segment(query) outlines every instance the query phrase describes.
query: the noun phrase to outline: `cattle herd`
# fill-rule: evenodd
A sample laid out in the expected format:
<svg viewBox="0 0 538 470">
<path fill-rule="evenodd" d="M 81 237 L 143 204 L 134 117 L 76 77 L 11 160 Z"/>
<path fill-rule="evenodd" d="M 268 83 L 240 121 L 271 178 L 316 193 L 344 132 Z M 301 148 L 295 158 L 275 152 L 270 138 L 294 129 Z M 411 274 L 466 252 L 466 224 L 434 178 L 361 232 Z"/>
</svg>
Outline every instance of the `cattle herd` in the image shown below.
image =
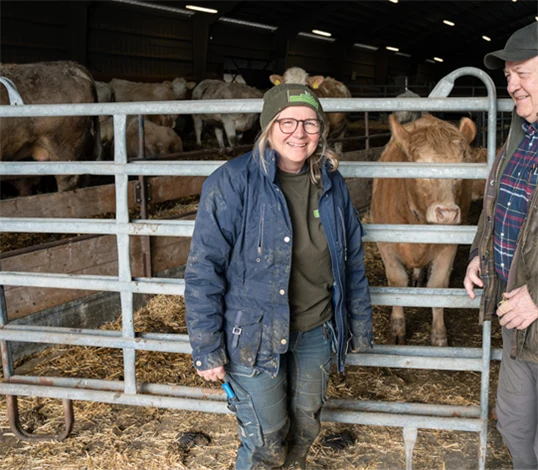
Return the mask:
<svg viewBox="0 0 538 470">
<path fill-rule="evenodd" d="M 60 61 L 29 64 L 0 64 L 0 76 L 10 79 L 16 86 L 25 104 L 54 104 L 77 103 L 171 101 L 176 100 L 261 99 L 263 91 L 244 84 L 211 79 L 204 80 L 197 84 L 180 78 L 160 83 L 143 83 L 114 79 L 107 83 L 96 81 L 85 67 L 73 62 Z M 1 134 L 0 159 L 6 161 L 34 160 L 49 161 L 97 160 L 112 158 L 114 137 L 112 116 L 76 117 L 0 118 Z M 470 202 L 483 196 L 483 181 L 467 181 L 423 179 L 377 179 L 373 187 L 371 214 L 373 223 L 420 224 L 459 224 L 465 221 Z M 476 135 L 476 125 L 466 117 L 457 126 L 431 116 L 409 116 L 396 113 L 390 116 L 391 139 L 382 154 L 381 161 L 394 162 L 438 162 L 453 163 L 486 161 L 486 149 L 471 149 L 470 145 Z M 413 281 L 419 282 L 425 269 L 430 268 L 428 287 L 447 287 L 456 249 L 456 245 L 432 245 L 379 243 L 379 249 L 384 262 L 389 285 L 401 287 L 409 285 L 408 270 L 413 272 Z M 135 116 L 128 117 L 126 131 L 127 153 L 129 158 L 138 157 L 141 147 L 145 156 L 160 156 L 184 151 L 182 138 L 174 129 L 178 115 L 147 115 L 143 124 L 143 146 L 139 145 L 139 122 Z M 202 131 L 212 129 L 220 147 L 225 148 L 224 133 L 229 146 L 235 146 L 244 132 L 258 125 L 258 114 L 207 114 L 192 115 L 197 145 L 202 146 Z M 284 83 L 300 83 L 308 86 L 321 98 L 351 98 L 351 93 L 344 84 L 330 77 L 311 76 L 302 68 L 292 67 L 282 75 L 269 75 L 268 86 Z M 325 135 L 331 138 L 341 139 L 345 135 L 348 116 L 343 112 L 326 113 Z M 402 307 L 394 307 L 391 320 L 391 334 L 393 343 L 406 344 L 405 323 Z M 447 344 L 442 308 L 433 308 L 432 345 L 443 346 Z M 58 191 L 67 191 L 76 188 L 79 182 L 76 176 L 61 175 L 56 177 Z M 20 195 L 30 195 L 31 178 L 16 187 Z M 0 85 L 0 105 L 10 104 L 7 90 Z M 412 92 L 407 90 L 401 97 L 418 97 Z M 336 142 L 335 150 L 341 154 L 343 144 Z M 414 121 L 403 125 L 408 120 Z"/>
</svg>

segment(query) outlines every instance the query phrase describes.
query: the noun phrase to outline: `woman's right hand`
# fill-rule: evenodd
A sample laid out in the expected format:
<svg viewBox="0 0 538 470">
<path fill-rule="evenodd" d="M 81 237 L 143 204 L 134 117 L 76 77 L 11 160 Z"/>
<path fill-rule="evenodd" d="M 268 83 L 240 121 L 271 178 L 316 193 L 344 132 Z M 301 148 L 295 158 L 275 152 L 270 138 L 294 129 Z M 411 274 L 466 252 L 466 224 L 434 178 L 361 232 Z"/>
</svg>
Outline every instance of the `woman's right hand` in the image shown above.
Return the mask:
<svg viewBox="0 0 538 470">
<path fill-rule="evenodd" d="M 223 366 L 220 366 L 215 368 L 203 371 L 197 370 L 197 374 L 204 379 L 208 381 L 214 381 L 223 380 L 226 374 Z"/>
</svg>

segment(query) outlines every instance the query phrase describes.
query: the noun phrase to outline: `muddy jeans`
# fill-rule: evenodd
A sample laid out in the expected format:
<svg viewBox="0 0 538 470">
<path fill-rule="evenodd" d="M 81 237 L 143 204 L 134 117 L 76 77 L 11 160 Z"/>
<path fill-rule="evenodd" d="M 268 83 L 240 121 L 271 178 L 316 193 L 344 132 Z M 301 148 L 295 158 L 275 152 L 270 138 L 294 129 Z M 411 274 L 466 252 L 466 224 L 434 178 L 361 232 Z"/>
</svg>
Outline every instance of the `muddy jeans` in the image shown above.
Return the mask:
<svg viewBox="0 0 538 470">
<path fill-rule="evenodd" d="M 503 354 L 499 376 L 497 395 L 497 416 L 498 420 L 497 427 L 512 456 L 513 468 L 517 470 L 538 469 L 537 455 L 538 451 L 538 421 L 537 417 L 538 403 L 538 364 L 522 361 L 517 361 L 510 358 L 510 354 L 512 346 L 512 331 L 502 327 L 503 343 Z"/>
<path fill-rule="evenodd" d="M 304 468 L 307 454 L 311 445 L 320 431 L 320 410 L 326 398 L 326 391 L 330 371 L 331 349 L 330 332 L 324 325 L 310 331 L 290 334 L 288 352 L 280 356 L 280 367 L 277 376 L 272 378 L 267 374 L 258 372 L 251 368 L 230 364 L 226 366 L 227 374 L 226 378 L 235 392 L 237 398 L 229 401 L 230 408 L 235 409 L 239 427 L 240 446 L 237 453 L 236 470 L 279 468 L 283 465 L 290 468 Z"/>
</svg>

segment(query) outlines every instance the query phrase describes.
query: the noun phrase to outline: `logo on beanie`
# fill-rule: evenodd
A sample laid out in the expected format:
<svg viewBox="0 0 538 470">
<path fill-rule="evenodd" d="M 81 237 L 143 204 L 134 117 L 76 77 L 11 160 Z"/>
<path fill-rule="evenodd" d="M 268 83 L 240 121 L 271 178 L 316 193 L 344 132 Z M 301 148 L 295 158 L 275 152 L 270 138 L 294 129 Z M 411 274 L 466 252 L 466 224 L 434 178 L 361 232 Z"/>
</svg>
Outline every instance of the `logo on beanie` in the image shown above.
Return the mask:
<svg viewBox="0 0 538 470">
<path fill-rule="evenodd" d="M 319 110 L 319 103 L 313 98 L 311 94 L 305 91 L 304 93 L 301 93 L 297 95 L 291 95 L 288 91 L 288 102 L 292 102 L 296 103 L 298 102 L 305 103 L 313 107 L 317 110 Z"/>
</svg>

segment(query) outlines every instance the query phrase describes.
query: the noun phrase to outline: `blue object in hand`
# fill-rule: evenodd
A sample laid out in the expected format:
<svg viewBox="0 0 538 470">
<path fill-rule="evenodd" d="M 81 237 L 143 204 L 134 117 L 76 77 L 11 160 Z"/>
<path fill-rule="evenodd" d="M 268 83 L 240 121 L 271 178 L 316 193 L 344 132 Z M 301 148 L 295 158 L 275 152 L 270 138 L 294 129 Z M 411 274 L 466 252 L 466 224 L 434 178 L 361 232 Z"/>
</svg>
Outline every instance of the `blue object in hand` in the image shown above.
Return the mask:
<svg viewBox="0 0 538 470">
<path fill-rule="evenodd" d="M 224 390 L 227 396 L 227 398 L 231 400 L 236 398 L 236 396 L 233 390 L 228 382 L 224 382 L 222 385 L 222 387 Z"/>
</svg>

